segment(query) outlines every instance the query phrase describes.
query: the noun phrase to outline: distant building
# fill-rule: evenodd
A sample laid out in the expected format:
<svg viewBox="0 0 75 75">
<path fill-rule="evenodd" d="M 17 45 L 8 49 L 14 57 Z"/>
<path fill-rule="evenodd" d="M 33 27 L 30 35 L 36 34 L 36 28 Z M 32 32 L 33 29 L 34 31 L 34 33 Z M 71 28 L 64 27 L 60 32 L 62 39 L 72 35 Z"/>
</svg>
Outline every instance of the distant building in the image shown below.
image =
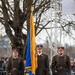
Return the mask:
<svg viewBox="0 0 75 75">
<path fill-rule="evenodd" d="M 9 39 L 7 35 L 3 36 L 0 36 L 0 57 L 10 57 L 11 55 L 11 46 L 9 44 L 10 39 Z"/>
</svg>

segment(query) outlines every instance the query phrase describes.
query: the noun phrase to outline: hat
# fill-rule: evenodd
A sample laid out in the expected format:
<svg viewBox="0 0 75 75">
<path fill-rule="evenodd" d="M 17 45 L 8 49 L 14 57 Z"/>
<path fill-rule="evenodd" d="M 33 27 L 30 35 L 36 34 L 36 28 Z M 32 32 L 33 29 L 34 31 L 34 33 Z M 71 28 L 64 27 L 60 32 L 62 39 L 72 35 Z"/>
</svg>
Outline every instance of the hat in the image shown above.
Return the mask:
<svg viewBox="0 0 75 75">
<path fill-rule="evenodd" d="M 14 51 L 18 52 L 19 51 L 18 48 L 13 48 L 13 53 Z"/>
<path fill-rule="evenodd" d="M 35 47 L 39 47 L 42 48 L 44 46 L 41 44 L 39 44 Z"/>
<path fill-rule="evenodd" d="M 16 49 L 14 49 L 13 52 L 16 51 L 14 52 L 18 52 L 18 50 Z"/>
</svg>

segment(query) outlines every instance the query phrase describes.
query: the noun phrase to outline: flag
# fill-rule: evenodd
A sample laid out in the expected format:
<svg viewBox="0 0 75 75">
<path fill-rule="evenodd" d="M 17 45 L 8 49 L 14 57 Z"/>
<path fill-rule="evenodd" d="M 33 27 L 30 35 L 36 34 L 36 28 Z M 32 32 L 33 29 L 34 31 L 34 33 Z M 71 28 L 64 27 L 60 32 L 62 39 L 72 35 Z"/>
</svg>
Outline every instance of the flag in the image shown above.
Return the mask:
<svg viewBox="0 0 75 75">
<path fill-rule="evenodd" d="M 27 69 L 31 72 L 29 73 L 30 75 L 32 74 L 30 73 L 35 74 L 35 71 L 37 67 L 37 62 L 36 49 L 35 50 L 36 46 L 36 42 L 35 35 L 35 31 L 34 22 L 33 11 L 31 11 L 30 18 L 30 30 L 28 34 L 28 42 L 27 46 L 26 59 L 26 69 Z"/>
</svg>

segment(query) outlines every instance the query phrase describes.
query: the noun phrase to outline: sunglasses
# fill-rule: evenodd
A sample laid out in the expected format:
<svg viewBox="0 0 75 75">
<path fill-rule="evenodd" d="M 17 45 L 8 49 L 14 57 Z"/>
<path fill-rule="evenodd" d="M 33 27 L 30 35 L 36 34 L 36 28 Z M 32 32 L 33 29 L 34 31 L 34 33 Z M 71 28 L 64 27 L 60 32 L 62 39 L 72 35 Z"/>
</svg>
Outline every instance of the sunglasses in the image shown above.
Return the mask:
<svg viewBox="0 0 75 75">
<path fill-rule="evenodd" d="M 63 47 L 58 47 L 59 50 L 60 48 L 63 49 L 65 48 Z"/>
<path fill-rule="evenodd" d="M 42 45 L 38 45 L 37 47 L 44 47 Z"/>
</svg>

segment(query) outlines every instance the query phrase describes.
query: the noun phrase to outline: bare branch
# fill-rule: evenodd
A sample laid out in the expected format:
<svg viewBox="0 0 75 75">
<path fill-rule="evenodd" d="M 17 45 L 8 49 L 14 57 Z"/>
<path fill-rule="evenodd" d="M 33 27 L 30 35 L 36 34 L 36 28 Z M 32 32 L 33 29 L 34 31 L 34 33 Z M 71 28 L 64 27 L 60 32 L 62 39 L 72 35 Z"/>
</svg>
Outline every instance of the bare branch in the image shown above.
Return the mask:
<svg viewBox="0 0 75 75">
<path fill-rule="evenodd" d="M 64 31 L 71 37 L 75 40 L 75 36 L 74 38 L 71 33 L 67 32 L 62 26 L 63 30 Z"/>
<path fill-rule="evenodd" d="M 1 0 L 2 2 L 2 8 L 4 19 L 6 25 L 8 25 L 8 20 L 9 18 L 7 10 L 5 3 L 5 0 Z M 6 14 L 7 14 L 7 15 L 6 16 Z"/>
<path fill-rule="evenodd" d="M 49 21 L 44 25 L 42 27 L 38 32 L 38 33 L 35 34 L 38 35 L 42 30 L 43 29 L 52 21 Z"/>
<path fill-rule="evenodd" d="M 50 0 L 46 1 L 42 1 L 39 5 L 39 6 L 35 8 L 34 13 L 35 13 L 41 9 L 43 7 L 48 4 L 50 4 Z"/>
<path fill-rule="evenodd" d="M 13 18 L 13 13 L 14 11 L 8 1 L 9 0 L 6 0 L 6 5 L 7 3 L 8 8 L 7 8 L 9 12 L 11 17 Z"/>
<path fill-rule="evenodd" d="M 35 24 L 37 24 L 36 29 L 36 33 L 38 29 L 38 28 L 40 24 L 39 24 L 41 19 L 42 13 L 43 13 L 45 8 L 43 6 L 43 8 L 38 16 L 37 20 L 36 18 L 37 23 Z"/>
<path fill-rule="evenodd" d="M 5 25 L 4 24 L 4 20 L 1 16 L 0 19 L 1 24 Z"/>
</svg>

